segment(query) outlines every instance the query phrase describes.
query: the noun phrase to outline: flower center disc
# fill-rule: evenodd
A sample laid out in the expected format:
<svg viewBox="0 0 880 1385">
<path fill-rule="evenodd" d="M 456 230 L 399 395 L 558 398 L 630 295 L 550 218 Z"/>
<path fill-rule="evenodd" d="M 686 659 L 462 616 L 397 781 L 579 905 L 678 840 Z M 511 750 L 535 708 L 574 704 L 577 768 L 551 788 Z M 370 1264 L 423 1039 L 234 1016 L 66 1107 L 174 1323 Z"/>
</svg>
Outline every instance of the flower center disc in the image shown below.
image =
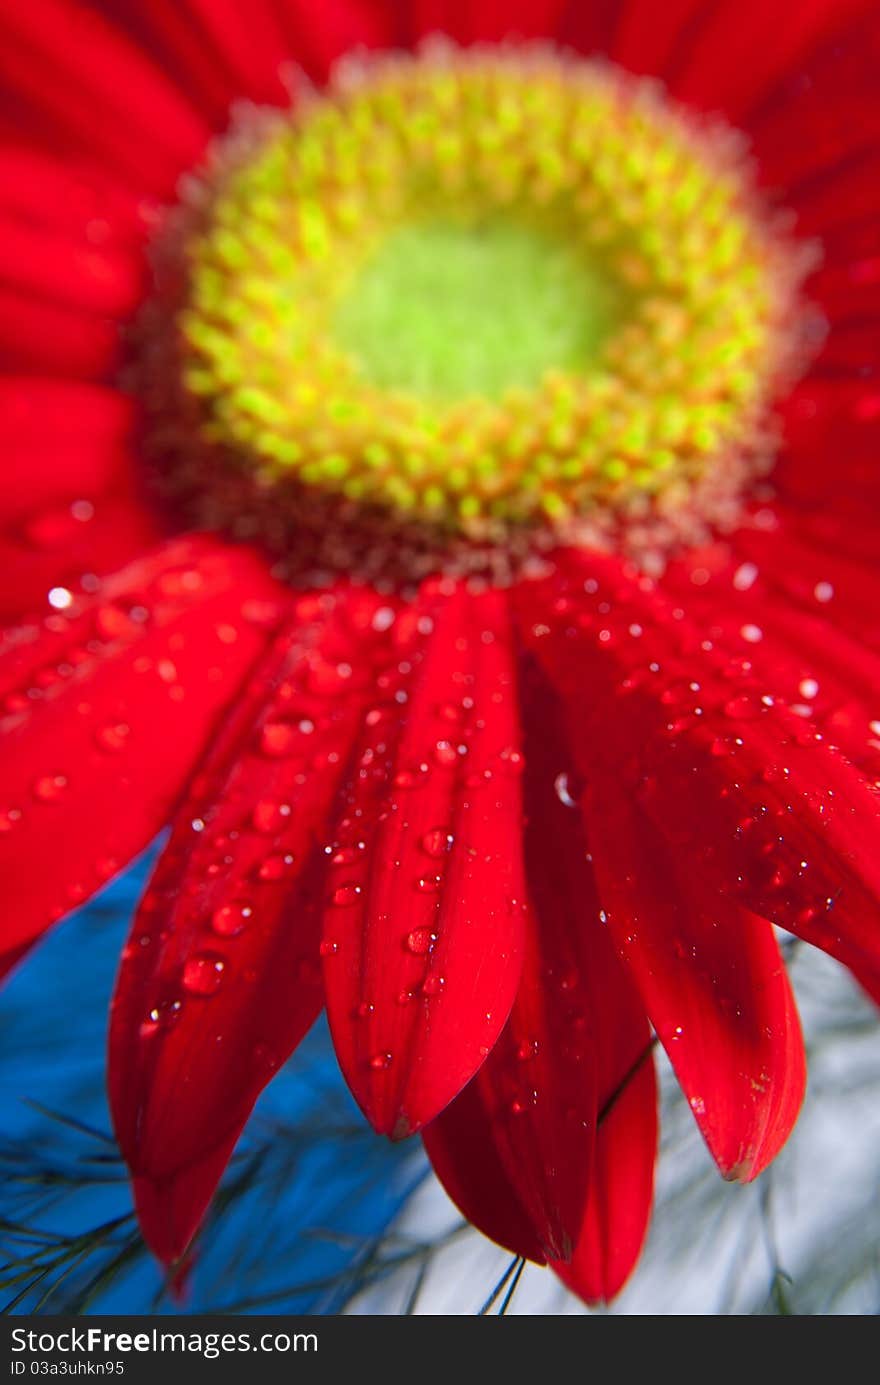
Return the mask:
<svg viewBox="0 0 880 1385">
<path fill-rule="evenodd" d="M 643 535 L 721 519 L 748 476 L 766 465 L 766 410 L 792 355 L 792 315 L 802 261 L 760 218 L 731 132 L 698 130 L 651 87 L 616 71 L 537 49 L 433 50 L 416 57 L 371 58 L 341 66 L 325 94 L 308 93 L 290 112 L 257 112 L 221 145 L 170 236 L 174 269 L 148 332 L 148 396 L 167 485 L 205 522 L 261 537 L 282 552 L 309 534 L 350 568 L 353 549 L 381 567 L 380 550 L 419 555 L 422 568 L 452 559 L 478 567 L 492 550 L 511 554 L 561 537 L 602 544 L 622 532 Z"/>
<path fill-rule="evenodd" d="M 515 387 L 536 388 L 550 369 L 580 373 L 589 368 L 613 322 L 616 296 L 610 280 L 562 241 L 511 220 L 495 219 L 468 223 L 426 222 L 404 227 L 390 234 L 344 296 L 332 327 L 337 340 L 373 385 L 389 391 L 406 391 L 436 403 L 483 396 L 498 399 Z"/>
</svg>

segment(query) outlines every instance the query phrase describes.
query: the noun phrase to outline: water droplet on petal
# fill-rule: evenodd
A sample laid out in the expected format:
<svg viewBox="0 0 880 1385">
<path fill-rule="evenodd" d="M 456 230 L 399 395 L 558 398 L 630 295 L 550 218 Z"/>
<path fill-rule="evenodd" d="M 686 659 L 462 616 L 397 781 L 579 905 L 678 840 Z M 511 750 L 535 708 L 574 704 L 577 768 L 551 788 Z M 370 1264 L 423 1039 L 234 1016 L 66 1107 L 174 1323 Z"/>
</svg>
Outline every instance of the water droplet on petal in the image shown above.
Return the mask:
<svg viewBox="0 0 880 1385">
<path fill-rule="evenodd" d="M 567 772 L 562 772 L 555 777 L 554 784 L 554 788 L 557 796 L 562 804 L 567 807 L 573 809 L 577 809 L 577 804 L 575 800 L 571 795 L 569 787 L 569 776 Z"/>
<path fill-rule="evenodd" d="M 455 764 L 458 758 L 459 753 L 455 746 L 449 740 L 441 739 L 436 742 L 433 751 L 433 757 L 436 763 L 442 767 L 449 767 Z"/>
<path fill-rule="evenodd" d="M 453 834 L 444 828 L 433 828 L 421 838 L 421 845 L 426 854 L 433 858 L 439 858 L 446 854 L 452 847 L 454 840 Z"/>
<path fill-rule="evenodd" d="M 291 754 L 295 747 L 297 739 L 296 729 L 288 723 L 282 722 L 270 722 L 263 726 L 260 736 L 260 748 L 263 754 L 270 757 L 281 757 Z"/>
<path fill-rule="evenodd" d="M 335 906 L 342 907 L 350 906 L 356 903 L 362 892 L 361 886 L 353 883 L 346 883 L 336 888 L 332 893 L 330 902 Z"/>
<path fill-rule="evenodd" d="M 122 751 L 127 743 L 131 728 L 125 723 L 120 722 L 109 724 L 99 729 L 96 733 L 95 739 L 98 747 L 109 753 L 117 753 Z"/>
<path fill-rule="evenodd" d="M 279 831 L 289 820 L 292 810 L 290 804 L 282 803 L 272 800 L 260 800 L 254 807 L 252 814 L 253 827 L 258 831 L 267 834 Z"/>
<path fill-rule="evenodd" d="M 427 928 L 418 928 L 407 934 L 405 942 L 407 949 L 415 955 L 424 955 L 431 951 L 438 935 Z"/>
<path fill-rule="evenodd" d="M 225 967 L 223 958 L 210 954 L 202 954 L 188 959 L 184 965 L 182 983 L 188 994 L 201 997 L 209 997 L 215 995 L 221 984 Z"/>
<path fill-rule="evenodd" d="M 214 912 L 211 918 L 211 926 L 214 932 L 221 936 L 228 937 L 238 936 L 247 926 L 248 922 L 252 916 L 253 910 L 249 905 L 235 903 L 223 905 Z"/>
<path fill-rule="evenodd" d="M 267 856 L 260 864 L 257 873 L 259 880 L 274 881 L 283 877 L 293 865 L 295 858 L 291 853 Z"/>
<path fill-rule="evenodd" d="M 68 781 L 66 776 L 60 774 L 40 776 L 33 785 L 33 792 L 35 797 L 42 802 L 55 802 L 62 797 L 68 786 Z"/>
<path fill-rule="evenodd" d="M 432 875 L 418 878 L 415 883 L 415 888 L 421 893 L 435 893 L 440 890 L 442 883 L 442 877 L 439 875 Z"/>
</svg>

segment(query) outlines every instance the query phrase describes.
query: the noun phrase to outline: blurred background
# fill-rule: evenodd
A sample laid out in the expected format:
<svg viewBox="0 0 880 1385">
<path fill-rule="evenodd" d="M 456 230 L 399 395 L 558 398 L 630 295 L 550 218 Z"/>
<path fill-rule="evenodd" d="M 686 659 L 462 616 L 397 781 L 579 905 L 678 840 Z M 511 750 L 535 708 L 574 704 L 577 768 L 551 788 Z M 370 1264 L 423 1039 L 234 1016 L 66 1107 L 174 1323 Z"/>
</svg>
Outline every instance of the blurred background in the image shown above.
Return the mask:
<svg viewBox="0 0 880 1385">
<path fill-rule="evenodd" d="M 370 1133 L 338 1075 L 325 1027 L 320 1023 L 261 1099 L 229 1168 L 182 1294 L 166 1284 L 138 1237 L 123 1167 L 110 1132 L 104 1089 L 106 1015 L 118 958 L 153 852 L 48 937 L 0 992 L 0 1294 L 7 1313 L 337 1313 L 565 1314 L 589 1312 L 546 1270 L 520 1264 L 465 1225 L 430 1174 L 418 1140 L 394 1146 Z M 617 1314 L 874 1314 L 880 1310 L 880 1034 L 875 1013 L 840 967 L 809 948 L 788 942 L 785 947 L 803 1018 L 810 1070 L 807 1104 L 793 1138 L 769 1172 L 748 1188 L 720 1180 L 662 1058 L 663 1131 L 654 1222 L 642 1263 L 619 1299 L 606 1312 Z"/>
</svg>

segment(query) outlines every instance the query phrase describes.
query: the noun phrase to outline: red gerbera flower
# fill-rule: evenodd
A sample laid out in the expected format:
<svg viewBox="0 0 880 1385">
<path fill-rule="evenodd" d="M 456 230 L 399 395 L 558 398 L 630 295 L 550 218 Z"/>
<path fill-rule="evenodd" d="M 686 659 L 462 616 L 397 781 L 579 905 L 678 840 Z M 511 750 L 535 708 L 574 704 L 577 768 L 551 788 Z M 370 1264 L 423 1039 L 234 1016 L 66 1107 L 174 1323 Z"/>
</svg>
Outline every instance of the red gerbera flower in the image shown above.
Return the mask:
<svg viewBox="0 0 880 1385">
<path fill-rule="evenodd" d="M 0 18 L 3 476 L 4 618 L 5 757 L 0 841 L 7 967 L 171 822 L 173 828 L 124 953 L 111 1023 L 109 1094 L 145 1237 L 163 1262 L 176 1262 L 191 1241 L 256 1097 L 326 1004 L 340 1065 L 367 1118 L 393 1139 L 421 1130 L 436 1172 L 466 1215 L 492 1239 L 554 1269 L 587 1300 L 615 1294 L 638 1256 L 650 1211 L 656 1138 L 653 1037 L 665 1048 L 723 1175 L 748 1181 L 774 1157 L 795 1122 L 805 1078 L 799 1021 L 772 924 L 826 949 L 880 996 L 880 747 L 876 321 L 880 275 L 876 8 L 854 0 L 785 4 L 436 0 L 268 0 L 41 2 Z M 409 51 L 437 32 L 458 44 Z"/>
</svg>

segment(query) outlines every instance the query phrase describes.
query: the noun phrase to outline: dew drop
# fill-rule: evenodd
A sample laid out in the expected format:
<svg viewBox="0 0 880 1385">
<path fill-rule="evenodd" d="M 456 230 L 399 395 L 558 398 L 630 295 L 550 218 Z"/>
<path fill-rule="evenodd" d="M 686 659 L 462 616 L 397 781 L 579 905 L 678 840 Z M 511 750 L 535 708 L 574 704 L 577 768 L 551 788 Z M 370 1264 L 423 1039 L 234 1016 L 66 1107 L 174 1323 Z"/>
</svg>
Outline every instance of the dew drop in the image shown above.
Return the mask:
<svg viewBox="0 0 880 1385">
<path fill-rule="evenodd" d="M 415 888 L 421 893 L 436 893 L 440 890 L 442 883 L 442 877 L 438 874 L 428 876 L 424 876 L 417 879 L 415 883 Z"/>
<path fill-rule="evenodd" d="M 433 757 L 436 764 L 442 767 L 449 767 L 455 764 L 458 758 L 459 753 L 455 746 L 449 740 L 443 739 L 439 739 L 436 743 L 433 749 Z"/>
<path fill-rule="evenodd" d="M 221 906 L 211 916 L 211 926 L 214 932 L 223 937 L 233 937 L 243 932 L 252 916 L 253 909 L 248 905 L 234 903 Z"/>
<path fill-rule="evenodd" d="M 333 891 L 330 901 L 332 905 L 339 907 L 346 907 L 355 904 L 362 892 L 360 884 L 347 883 L 338 887 Z"/>
<path fill-rule="evenodd" d="M 750 589 L 760 573 L 757 567 L 754 563 L 748 562 L 742 564 L 735 572 L 733 578 L 733 584 L 736 589 L 740 591 L 746 591 Z"/>
<path fill-rule="evenodd" d="M 393 625 L 395 618 L 395 613 L 393 608 L 386 606 L 377 609 L 372 618 L 371 624 L 373 629 L 380 633 L 387 631 Z"/>
<path fill-rule="evenodd" d="M 62 797 L 68 786 L 68 781 L 66 776 L 60 774 L 40 776 L 34 783 L 33 788 L 34 796 L 41 802 L 56 802 Z"/>
<path fill-rule="evenodd" d="M 339 848 L 333 852 L 330 859 L 332 864 L 337 865 L 351 865 L 358 859 L 358 850 L 354 847 L 350 846 Z"/>
<path fill-rule="evenodd" d="M 135 629 L 137 624 L 131 615 L 114 606 L 108 605 L 100 608 L 95 615 L 95 626 L 98 636 L 104 640 L 112 640 L 125 637 Z"/>
<path fill-rule="evenodd" d="M 754 719 L 758 714 L 758 709 L 752 699 L 747 695 L 743 695 L 730 699 L 724 706 L 724 714 L 734 720 L 747 720 Z"/>
<path fill-rule="evenodd" d="M 255 829 L 260 832 L 268 834 L 279 831 L 289 820 L 292 810 L 290 804 L 282 803 L 272 800 L 260 800 L 254 807 L 252 814 L 252 822 Z"/>
<path fill-rule="evenodd" d="M 519 774 L 525 769 L 525 758 L 521 751 L 513 747 L 506 747 L 500 753 L 499 758 L 512 773 Z"/>
<path fill-rule="evenodd" d="M 387 1069 L 392 1064 L 392 1056 L 390 1052 L 381 1052 L 373 1055 L 369 1060 L 369 1064 L 370 1068 L 377 1071 Z"/>
<path fill-rule="evenodd" d="M 421 840 L 421 847 L 427 855 L 433 858 L 440 858 L 451 850 L 454 840 L 454 835 L 445 828 L 437 827 L 425 833 Z"/>
<path fill-rule="evenodd" d="M 56 610 L 61 611 L 69 609 L 73 602 L 73 595 L 70 590 L 64 587 L 57 586 L 52 588 L 48 591 L 47 598 L 48 602 L 51 607 Z"/>
<path fill-rule="evenodd" d="M 217 993 L 222 981 L 225 964 L 223 959 L 211 954 L 202 954 L 188 959 L 184 966 L 182 981 L 184 989 L 188 994 L 201 997 L 209 997 Z"/>
<path fill-rule="evenodd" d="M 109 724 L 99 729 L 96 733 L 95 740 L 100 749 L 109 753 L 119 753 L 124 749 L 127 743 L 131 728 L 124 722 Z"/>
<path fill-rule="evenodd" d="M 295 858 L 291 853 L 277 854 L 266 857 L 261 863 L 257 872 L 258 878 L 265 881 L 274 881 L 282 878 L 292 866 Z"/>
<path fill-rule="evenodd" d="M 567 772 L 561 772 L 556 777 L 554 781 L 554 789 L 559 800 L 564 806 L 573 809 L 577 809 L 577 803 L 571 795 L 569 787 L 569 776 Z"/>
<path fill-rule="evenodd" d="M 295 747 L 297 739 L 296 729 L 288 723 L 282 722 L 270 722 L 263 726 L 260 735 L 260 748 L 263 754 L 269 757 L 282 757 L 291 754 Z"/>
<path fill-rule="evenodd" d="M 415 955 L 425 955 L 431 951 L 438 935 L 427 928 L 418 928 L 408 933 L 405 940 L 407 949 Z"/>
</svg>

